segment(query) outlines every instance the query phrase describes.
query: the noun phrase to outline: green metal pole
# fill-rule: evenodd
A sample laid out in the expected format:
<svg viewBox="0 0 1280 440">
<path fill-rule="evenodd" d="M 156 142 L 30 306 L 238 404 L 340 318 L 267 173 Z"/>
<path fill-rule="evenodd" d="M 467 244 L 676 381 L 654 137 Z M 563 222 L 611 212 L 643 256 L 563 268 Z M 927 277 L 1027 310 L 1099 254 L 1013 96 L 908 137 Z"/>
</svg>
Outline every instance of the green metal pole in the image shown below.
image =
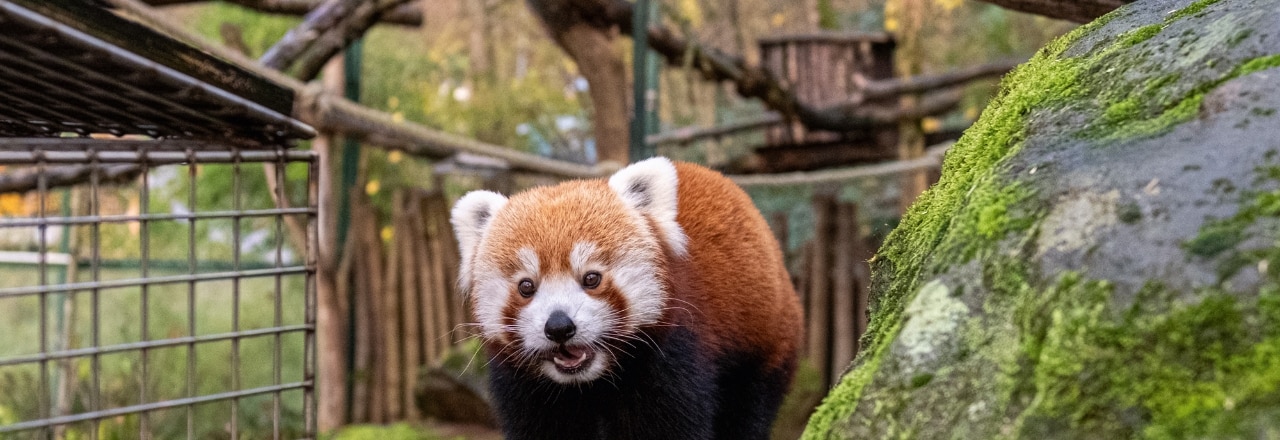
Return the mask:
<svg viewBox="0 0 1280 440">
<path fill-rule="evenodd" d="M 649 134 L 656 133 L 657 125 L 657 64 L 652 52 L 649 48 L 647 33 L 649 24 L 656 12 L 658 2 L 651 0 L 636 0 L 633 15 L 633 101 L 635 106 L 630 127 L 630 141 L 629 156 L 632 161 L 640 160 L 656 155 L 654 148 L 646 143 L 645 139 Z"/>
<path fill-rule="evenodd" d="M 340 253 L 348 236 L 350 224 L 350 192 L 357 184 L 360 154 L 358 141 L 345 137 L 342 141 L 341 175 L 338 188 L 337 233 L 338 245 L 335 249 Z M 360 91 L 363 44 L 362 40 L 356 40 L 346 50 L 344 56 L 344 96 L 354 102 L 360 102 Z M 347 420 L 351 420 L 353 405 L 353 385 L 350 369 L 345 385 L 346 403 L 345 411 Z M 356 316 L 354 306 L 349 307 L 347 341 L 354 341 Z M 346 362 L 349 368 L 354 365 L 355 351 L 353 343 L 347 343 Z M 355 304 L 355 289 L 348 289 L 348 304 Z M 350 283 L 351 279 L 337 279 L 336 283 Z"/>
<path fill-rule="evenodd" d="M 359 154 L 359 144 L 351 139 L 345 137 L 342 141 L 342 148 L 340 178 L 338 189 L 337 230 L 337 251 L 341 252 L 342 245 L 346 240 L 350 223 L 350 189 L 357 185 Z M 346 50 L 344 56 L 344 96 L 354 102 L 360 102 L 360 80 L 362 61 L 363 44 L 362 40 L 356 40 Z"/>
</svg>

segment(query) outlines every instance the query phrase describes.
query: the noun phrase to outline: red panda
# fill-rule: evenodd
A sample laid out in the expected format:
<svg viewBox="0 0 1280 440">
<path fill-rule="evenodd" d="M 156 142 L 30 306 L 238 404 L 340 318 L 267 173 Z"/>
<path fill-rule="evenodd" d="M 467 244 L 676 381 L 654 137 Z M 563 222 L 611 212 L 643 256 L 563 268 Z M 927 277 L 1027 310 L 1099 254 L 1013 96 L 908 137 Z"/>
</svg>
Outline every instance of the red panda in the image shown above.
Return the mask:
<svg viewBox="0 0 1280 440">
<path fill-rule="evenodd" d="M 503 431 L 508 439 L 765 439 L 794 374 L 801 337 L 801 309 L 785 269 L 779 245 L 749 197 L 725 176 L 701 166 L 655 158 L 629 165 L 606 180 L 579 180 L 532 189 L 508 198 L 489 191 L 472 191 L 457 201 L 451 215 L 461 253 L 459 284 L 466 293 L 490 358 L 490 389 Z"/>
</svg>

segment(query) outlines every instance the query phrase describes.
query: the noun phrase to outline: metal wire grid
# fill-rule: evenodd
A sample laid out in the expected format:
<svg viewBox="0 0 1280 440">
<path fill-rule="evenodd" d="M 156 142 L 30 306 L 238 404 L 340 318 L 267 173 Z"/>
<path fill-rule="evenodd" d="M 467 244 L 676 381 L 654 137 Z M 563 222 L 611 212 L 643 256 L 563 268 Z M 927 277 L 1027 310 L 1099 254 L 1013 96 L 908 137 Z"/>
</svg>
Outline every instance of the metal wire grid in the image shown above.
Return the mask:
<svg viewBox="0 0 1280 440">
<path fill-rule="evenodd" d="M 185 438 L 253 438 L 312 437 L 314 433 L 316 210 L 317 167 L 313 152 L 284 149 L 254 150 L 208 146 L 177 151 L 161 148 L 114 152 L 109 141 L 104 149 L 84 149 L 85 142 L 26 151 L 0 151 L 0 173 L 34 169 L 39 176 L 32 213 L 0 218 L 0 232 L 33 230 L 34 283 L 0 279 L 0 311 L 22 309 L 20 301 L 37 302 L 38 350 L 17 354 L 0 344 L 0 381 L 0 387 L 23 383 L 15 374 L 38 382 L 25 408 L 0 408 L 0 438 L 64 438 L 74 429 L 84 438 L 97 439 L 114 429 L 139 438 L 177 438 L 172 425 L 185 417 Z M 88 184 L 76 189 L 87 197 L 87 213 L 71 216 L 51 212 L 55 194 L 44 173 L 60 163 L 78 163 L 92 167 Z M 285 188 L 291 183 L 285 173 L 302 168 L 306 194 L 299 208 L 248 209 L 249 177 L 260 176 L 263 163 L 276 165 L 276 200 L 289 200 Z M 111 277 L 104 275 L 104 249 L 104 228 L 114 226 L 136 227 L 137 276 Z M 186 225 L 185 271 L 163 275 L 154 267 L 152 235 L 162 226 L 172 230 Z M 202 262 L 197 224 L 230 221 L 230 268 L 211 268 Z M 185 169 L 187 209 L 148 213 L 158 180 L 168 167 L 170 182 Z M 200 174 L 230 173 L 231 207 L 217 210 L 200 210 Z M 209 293 L 231 301 L 230 331 L 202 332 L 197 323 L 199 307 Z M 246 288 L 270 291 L 271 324 L 249 329 L 241 311 L 256 306 L 245 302 Z M 55 228 L 87 234 L 86 258 L 58 258 L 50 242 Z M 168 328 L 169 335 L 154 338 L 163 317 L 154 315 L 158 304 L 173 304 L 175 289 L 185 292 L 185 329 Z M 141 178 L 127 190 L 113 189 L 100 181 L 101 168 L 110 164 L 132 164 L 142 167 Z M 135 340 L 112 342 L 104 323 L 106 311 L 133 310 L 137 314 L 118 321 L 138 320 Z M 267 264 L 255 264 L 240 244 L 251 235 L 244 227 L 255 223 L 270 228 Z M 67 302 L 88 304 L 87 341 L 51 310 Z M 306 229 L 300 258 L 286 259 L 285 224 L 288 217 L 300 218 Z M 103 214 L 109 190 L 136 195 L 140 213 Z M 220 364 L 228 368 L 223 390 L 212 391 L 196 373 L 206 366 Z M 185 350 L 185 371 L 158 371 L 156 363 L 166 349 Z M 124 381 L 134 395 L 130 402 L 113 404 L 105 399 L 106 381 Z M 59 261 L 87 269 L 86 280 L 50 280 Z M 244 349 L 268 339 L 271 359 L 245 359 Z M 301 295 L 301 322 L 286 322 L 285 302 Z M 264 411 L 270 415 L 270 428 L 249 432 L 247 417 Z M 74 370 L 87 385 L 70 393 L 56 384 Z M 154 389 L 157 377 L 181 376 L 182 391 Z M 198 356 L 220 343 L 230 344 L 229 360 Z M 107 371 L 106 358 L 129 359 L 134 371 Z M 301 426 L 287 426 L 282 412 L 291 407 L 301 407 Z M 261 375 L 270 368 L 271 383 L 246 386 L 247 374 Z M 262 405 L 262 396 L 270 396 L 269 408 L 245 407 L 254 401 Z M 300 377 L 284 380 L 284 368 L 301 371 Z M 136 290 L 136 303 L 119 307 L 124 300 Z M 286 352 L 296 352 L 301 344 L 301 358 L 284 359 Z M 225 421 L 207 421 L 210 413 L 227 416 Z M 223 429 L 197 430 L 212 423 L 225 424 Z M 12 343 L 22 336 L 9 335 Z"/>
<path fill-rule="evenodd" d="M 152 137 L 201 139 L 248 144 L 276 144 L 313 136 L 314 130 L 282 113 L 289 111 L 292 93 L 212 57 L 169 40 L 151 30 L 96 7 L 75 2 L 19 2 L 54 15 L 48 17 L 9 0 L 0 0 L 0 136 L 58 136 L 62 133 L 140 134 Z M 227 90 L 248 89 L 259 99 L 274 98 L 282 103 L 269 107 Z M 205 81 L 149 58 L 167 57 L 167 62 L 182 63 L 188 71 L 204 73 Z M 132 45 L 131 51 L 116 44 Z"/>
</svg>

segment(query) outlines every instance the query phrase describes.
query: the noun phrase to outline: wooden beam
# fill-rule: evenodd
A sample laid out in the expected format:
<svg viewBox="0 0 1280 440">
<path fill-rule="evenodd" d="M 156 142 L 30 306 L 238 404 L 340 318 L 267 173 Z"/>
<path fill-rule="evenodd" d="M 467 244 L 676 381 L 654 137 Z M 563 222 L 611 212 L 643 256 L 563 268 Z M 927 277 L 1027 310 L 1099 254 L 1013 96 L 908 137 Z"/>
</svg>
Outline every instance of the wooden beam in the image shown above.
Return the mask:
<svg viewBox="0 0 1280 440">
<path fill-rule="evenodd" d="M 906 172 L 941 167 L 943 153 L 952 145 L 949 143 L 928 148 L 923 156 L 917 159 L 905 161 L 896 161 L 878 164 L 818 171 L 752 175 L 727 175 L 731 180 L 743 187 L 814 184 L 841 182 L 862 178 L 887 176 Z"/>
<path fill-rule="evenodd" d="M 225 0 L 223 1 L 261 12 L 272 14 L 299 16 L 305 15 L 321 3 L 321 0 Z M 422 4 L 418 0 L 411 3 L 405 4 L 384 13 L 378 23 L 414 27 L 422 26 L 424 16 Z M 153 6 L 167 6 L 183 4 L 204 3 L 212 0 L 142 0 L 147 4 Z"/>
</svg>

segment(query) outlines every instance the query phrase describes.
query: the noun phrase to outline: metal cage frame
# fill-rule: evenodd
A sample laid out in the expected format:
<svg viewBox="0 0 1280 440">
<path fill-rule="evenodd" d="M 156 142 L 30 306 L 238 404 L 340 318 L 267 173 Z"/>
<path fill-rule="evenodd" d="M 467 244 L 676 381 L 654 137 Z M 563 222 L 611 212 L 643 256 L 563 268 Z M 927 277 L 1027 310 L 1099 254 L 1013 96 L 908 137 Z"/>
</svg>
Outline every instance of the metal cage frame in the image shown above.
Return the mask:
<svg viewBox="0 0 1280 440">
<path fill-rule="evenodd" d="M 305 438 L 315 435 L 315 295 L 317 214 L 317 162 L 314 152 L 281 148 L 248 150 L 198 142 L 153 141 L 157 147 L 132 151 L 112 150 L 110 140 L 105 150 L 83 148 L 87 143 L 52 144 L 28 151 L 0 150 L 0 164 L 33 169 L 37 177 L 36 212 L 30 217 L 0 218 L 0 230 L 29 227 L 37 230 L 36 262 L 38 282 L 33 285 L 0 288 L 0 303 L 29 296 L 39 297 L 39 352 L 0 357 L 0 368 L 39 365 L 39 394 L 39 418 L 0 426 L 0 437 L 22 432 L 36 432 L 39 438 L 51 438 L 58 427 L 89 423 L 89 438 L 98 438 L 99 425 L 104 419 L 137 414 L 140 438 L 151 438 L 147 416 L 160 410 L 186 408 L 187 438 L 195 438 L 195 406 L 229 400 L 232 414 L 227 426 L 230 438 L 239 438 L 238 403 L 247 396 L 272 395 L 273 438 L 281 437 L 281 395 L 291 390 L 301 390 Z M 268 219 L 274 221 L 274 259 L 267 267 L 247 268 L 239 245 L 233 245 L 230 268 L 202 269 L 197 252 L 197 223 L 225 219 L 232 222 L 231 244 L 242 243 L 241 220 Z M 305 206 L 250 210 L 243 208 L 244 166 L 269 163 L 284 171 L 291 162 L 306 164 L 307 192 Z M 139 277 L 119 280 L 102 279 L 101 230 L 105 224 L 135 223 L 139 229 Z M 140 290 L 139 316 L 141 331 L 139 340 L 113 344 L 102 344 L 101 311 L 103 302 L 111 300 L 103 290 L 133 288 Z M 62 217 L 50 212 L 49 171 L 65 163 L 87 164 L 91 169 L 87 187 L 89 211 L 87 215 Z M 52 227 L 89 228 L 88 260 L 76 263 L 88 269 L 89 281 L 56 283 L 48 279 L 55 259 L 48 233 Z M 87 343 L 80 347 L 53 347 L 49 310 L 55 296 L 89 295 L 91 325 Z M 140 359 L 138 404 L 106 408 L 101 402 L 102 355 L 136 353 Z M 149 268 L 150 226 L 163 222 L 187 224 L 187 271 L 177 275 L 155 276 Z M 138 186 L 142 212 L 132 215 L 101 215 L 100 178 L 109 165 L 133 165 L 141 168 Z M 160 285 L 186 285 L 187 327 L 184 335 L 155 339 L 149 337 L 149 311 L 155 299 L 148 291 Z M 152 400 L 147 356 L 158 349 L 186 346 L 186 389 L 182 398 Z M 197 333 L 197 287 L 215 281 L 232 282 L 232 330 L 213 334 Z M 58 362 L 87 363 L 92 386 L 83 400 L 85 411 L 55 415 L 51 385 Z M 152 191 L 151 174 L 166 167 L 185 167 L 188 175 L 188 212 L 152 213 L 145 208 Z M 201 394 L 196 390 L 196 362 L 216 362 L 197 358 L 198 347 L 221 342 L 231 343 L 232 386 L 225 392 Z M 241 329 L 241 281 L 257 278 L 274 279 L 274 322 L 268 327 Z M 239 379 L 246 360 L 240 356 L 240 343 L 251 338 L 272 338 L 275 351 L 271 364 L 274 379 L 271 385 L 243 389 Z M 202 168 L 216 166 L 230 169 L 234 204 L 231 210 L 199 211 L 196 198 L 200 192 L 196 177 Z M 293 275 L 304 277 L 304 322 L 288 324 L 283 321 L 283 278 Z M 299 264 L 286 264 L 283 257 L 285 236 L 284 223 L 287 216 L 305 217 L 307 237 Z M 296 333 L 303 334 L 303 377 L 296 381 L 282 380 L 283 336 Z M 277 200 L 285 200 L 285 172 L 277 172 Z M 0 149 L 11 143 L 0 139 Z"/>
<path fill-rule="evenodd" d="M 0 438 L 66 438 L 73 429 L 94 440 L 104 436 L 104 426 L 131 438 L 203 438 L 314 437 L 316 432 L 316 299 L 318 182 L 323 176 L 315 152 L 289 148 L 316 131 L 292 117 L 294 91 L 140 23 L 96 0 L 0 0 L 0 147 L 0 197 L 22 197 L 22 213 L 0 215 L 0 238 L 22 236 L 22 250 L 0 249 L 0 259 L 25 259 L 18 270 L 0 273 L 0 317 L 13 318 L 0 324 L 0 344 L 0 381 L 0 409 Z M 208 191 L 225 191 L 225 180 L 203 190 L 198 177 L 203 173 L 228 172 L 231 192 L 214 199 L 230 203 L 203 210 L 198 199 Z M 81 233 L 84 255 L 53 248 L 51 232 Z M 276 181 L 266 182 L 272 201 L 246 187 L 251 166 Z M 207 322 L 226 318 L 219 312 L 201 316 L 201 304 L 231 304 L 226 329 Z M 231 261 L 211 261 L 212 236 L 199 236 L 199 225 L 229 241 L 217 251 Z M 151 208 L 152 195 L 163 187 L 166 201 L 185 199 L 185 207 Z M 223 383 L 196 375 L 226 365 L 229 377 Z M 74 192 L 87 200 L 76 214 L 66 210 Z M 122 211 L 103 203 L 124 198 L 138 207 Z M 253 253 L 242 250 L 249 234 L 261 235 Z M 286 231 L 303 236 L 286 255 Z M 187 186 L 176 190 L 162 179 L 186 178 Z M 60 212 L 52 209 L 59 188 L 66 188 Z M 243 299 L 263 291 L 269 294 L 251 305 Z M 114 321 L 124 322 L 114 334 L 103 328 Z M 259 196 L 255 204 L 245 204 L 249 194 Z M 153 247 L 169 259 L 152 258 Z M 226 301 L 201 303 L 207 296 Z M 213 358 L 224 351 L 230 359 Z"/>
</svg>

